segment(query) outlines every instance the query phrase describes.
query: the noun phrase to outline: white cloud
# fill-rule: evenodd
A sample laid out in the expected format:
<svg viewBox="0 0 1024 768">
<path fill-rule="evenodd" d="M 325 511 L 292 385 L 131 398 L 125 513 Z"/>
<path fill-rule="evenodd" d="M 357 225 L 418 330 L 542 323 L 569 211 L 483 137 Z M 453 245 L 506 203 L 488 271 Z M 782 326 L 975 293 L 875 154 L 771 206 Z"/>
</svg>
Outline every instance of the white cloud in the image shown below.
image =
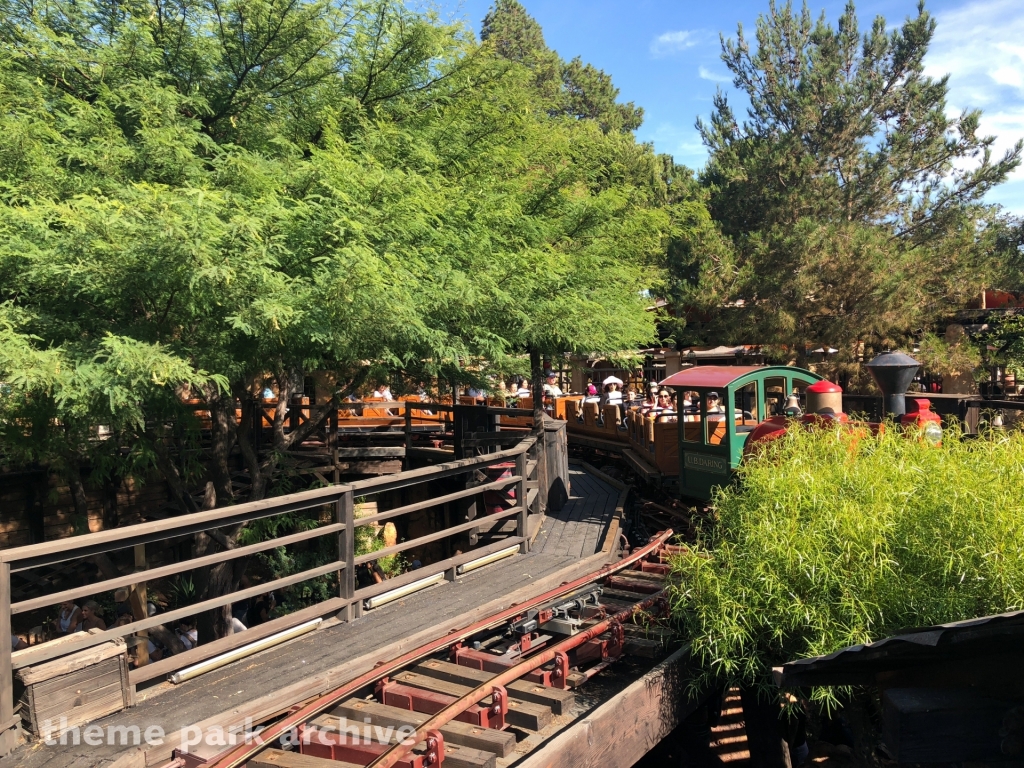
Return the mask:
<svg viewBox="0 0 1024 768">
<path fill-rule="evenodd" d="M 720 74 L 713 72 L 704 66 L 700 66 L 698 70 L 699 78 L 713 82 L 720 82 L 724 83 L 732 81 L 732 77 L 725 74 Z"/>
<path fill-rule="evenodd" d="M 700 42 L 701 34 L 696 31 L 688 30 L 667 31 L 654 39 L 650 45 L 650 54 L 657 58 L 666 57 L 695 46 Z"/>
<path fill-rule="evenodd" d="M 695 128 L 682 128 L 670 122 L 661 122 L 654 126 L 649 128 L 645 125 L 638 133 L 638 137 L 645 141 L 653 141 L 657 147 L 658 151 L 672 155 L 677 163 L 685 164 L 692 168 L 699 168 L 705 164 L 707 157 L 707 152 Z"/>
<path fill-rule="evenodd" d="M 1024 17 L 1019 0 L 974 0 L 958 8 L 936 14 L 937 29 L 925 63 L 925 73 L 935 78 L 949 75 L 949 114 L 959 114 L 962 110 L 980 108 L 983 112 L 980 128 L 982 135 L 995 135 L 994 155 L 1000 156 L 1024 135 L 1024 33 Z M 1018 213 L 1024 213 L 1024 198 L 1020 195 L 1024 172 L 1019 168 L 1013 176 L 1013 183 L 995 191 L 990 197 Z"/>
</svg>

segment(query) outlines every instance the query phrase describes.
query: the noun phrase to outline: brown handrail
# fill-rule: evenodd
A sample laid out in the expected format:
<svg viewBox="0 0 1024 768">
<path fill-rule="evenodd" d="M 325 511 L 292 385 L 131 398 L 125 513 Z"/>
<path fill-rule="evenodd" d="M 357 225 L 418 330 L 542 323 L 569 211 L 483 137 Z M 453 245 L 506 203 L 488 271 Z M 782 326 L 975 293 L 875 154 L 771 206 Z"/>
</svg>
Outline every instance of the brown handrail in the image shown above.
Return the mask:
<svg viewBox="0 0 1024 768">
<path fill-rule="evenodd" d="M 306 580 L 334 573 L 339 574 L 339 596 L 323 603 L 333 613 L 341 604 L 346 619 L 358 616 L 363 593 L 355 591 L 355 565 L 458 534 L 504 518 L 517 518 L 517 532 L 509 541 L 528 549 L 526 481 L 529 464 L 535 474 L 537 462 L 527 462 L 527 453 L 538 441 L 531 435 L 514 447 L 476 458 L 463 459 L 411 471 L 162 520 L 0 551 L 0 668 L 0 741 L 13 719 L 13 671 L 144 630 Z M 13 615 L 94 594 L 223 562 L 272 548 L 327 535 L 338 536 L 338 559 L 322 566 L 117 627 L 69 642 L 22 651 L 15 662 L 8 640 Z M 324 505 L 335 506 L 335 521 L 324 526 L 258 543 L 11 604 L 10 582 L 12 572 L 167 539 Z M 354 528 L 419 510 L 515 485 L 518 505 L 508 510 L 476 518 L 367 555 L 356 557 L 354 549 Z M 512 476 L 355 520 L 353 514 L 355 498 L 464 474 L 513 459 L 517 468 Z M 189 663 L 218 654 L 226 638 L 192 650 Z M 418 579 L 434 575 L 437 569 L 429 565 L 417 571 Z M 450 562 L 432 564 L 449 569 Z M 433 408 L 440 404 L 415 404 Z"/>
</svg>

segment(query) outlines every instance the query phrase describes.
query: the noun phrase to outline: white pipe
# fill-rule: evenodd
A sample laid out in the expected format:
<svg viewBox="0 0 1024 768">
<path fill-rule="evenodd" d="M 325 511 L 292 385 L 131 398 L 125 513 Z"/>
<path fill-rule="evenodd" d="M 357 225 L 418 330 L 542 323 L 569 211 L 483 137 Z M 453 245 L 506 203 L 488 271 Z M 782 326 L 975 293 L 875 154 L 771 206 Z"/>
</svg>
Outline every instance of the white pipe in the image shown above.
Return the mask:
<svg viewBox="0 0 1024 768">
<path fill-rule="evenodd" d="M 432 585 L 436 584 L 444 580 L 444 573 L 441 572 L 433 576 L 418 580 L 406 585 L 365 600 L 364 604 L 367 609 L 372 609 L 401 598 Z"/>
<path fill-rule="evenodd" d="M 496 552 L 468 562 L 458 567 L 456 572 L 460 575 L 513 555 L 520 551 L 520 545 L 517 544 Z"/>
<path fill-rule="evenodd" d="M 173 673 L 169 677 L 171 682 L 178 684 L 204 673 L 211 671 L 237 660 L 305 634 L 317 628 L 323 622 L 321 617 L 280 632 Z"/>
</svg>

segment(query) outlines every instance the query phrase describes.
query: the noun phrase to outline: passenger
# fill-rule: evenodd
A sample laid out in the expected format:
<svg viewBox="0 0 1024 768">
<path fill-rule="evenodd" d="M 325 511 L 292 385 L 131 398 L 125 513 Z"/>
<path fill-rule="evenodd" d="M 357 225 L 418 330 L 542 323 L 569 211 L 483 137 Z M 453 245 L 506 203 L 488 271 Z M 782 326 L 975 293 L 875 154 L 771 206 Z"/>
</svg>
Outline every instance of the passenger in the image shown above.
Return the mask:
<svg viewBox="0 0 1024 768">
<path fill-rule="evenodd" d="M 115 603 L 115 621 L 125 614 L 131 614 L 131 608 L 128 601 L 129 599 L 129 594 L 128 590 L 123 588 L 115 591 L 114 597 Z"/>
<path fill-rule="evenodd" d="M 255 601 L 248 610 L 246 623 L 249 628 L 264 623 L 270 619 L 270 615 L 273 609 L 276 605 L 276 600 L 273 592 L 269 592 L 257 597 Z"/>
<path fill-rule="evenodd" d="M 376 560 L 371 562 L 360 564 L 356 569 L 356 574 L 357 588 L 361 589 L 384 581 L 387 577 Z"/>
<path fill-rule="evenodd" d="M 719 396 L 717 392 L 713 391 L 708 393 L 707 398 L 707 412 L 710 414 L 719 414 L 725 412 L 719 401 Z"/>
<path fill-rule="evenodd" d="M 644 414 L 648 413 L 658 406 L 658 389 L 657 385 L 652 383 L 645 398 L 640 405 L 640 412 Z"/>
<path fill-rule="evenodd" d="M 60 611 L 58 616 L 54 623 L 55 633 L 58 637 L 67 635 L 77 631 L 78 624 L 81 622 L 81 609 L 72 601 L 66 601 L 60 604 Z"/>
<path fill-rule="evenodd" d="M 546 382 L 543 387 L 544 395 L 548 397 L 563 397 L 563 392 L 557 384 L 557 374 L 553 371 L 549 371 L 546 375 Z"/>
<path fill-rule="evenodd" d="M 598 394 L 598 390 L 596 386 L 592 379 L 587 386 L 587 397 L 596 397 Z"/>
<path fill-rule="evenodd" d="M 603 396 L 603 404 L 610 404 L 621 405 L 623 398 L 623 394 L 619 389 L 619 385 L 613 381 L 605 385 L 605 392 Z"/>
<path fill-rule="evenodd" d="M 524 378 L 520 378 L 516 392 L 516 397 L 519 398 L 532 397 L 532 392 L 529 381 Z"/>
<path fill-rule="evenodd" d="M 372 396 L 386 401 L 393 401 L 393 397 L 388 385 L 381 383 L 376 388 Z"/>
<path fill-rule="evenodd" d="M 198 645 L 198 635 L 195 618 L 186 618 L 181 621 L 176 631 L 179 638 L 185 647 L 186 650 L 190 650 Z"/>
<path fill-rule="evenodd" d="M 675 410 L 671 394 L 668 390 L 663 389 L 657 393 L 657 401 L 655 406 L 649 411 L 653 414 L 659 415 L 669 413 L 674 413 Z"/>
<path fill-rule="evenodd" d="M 92 600 L 85 602 L 81 610 L 81 620 L 78 626 L 78 631 L 87 631 L 91 629 L 95 629 L 106 630 L 106 624 L 102 617 L 102 610 L 98 604 Z"/>
</svg>

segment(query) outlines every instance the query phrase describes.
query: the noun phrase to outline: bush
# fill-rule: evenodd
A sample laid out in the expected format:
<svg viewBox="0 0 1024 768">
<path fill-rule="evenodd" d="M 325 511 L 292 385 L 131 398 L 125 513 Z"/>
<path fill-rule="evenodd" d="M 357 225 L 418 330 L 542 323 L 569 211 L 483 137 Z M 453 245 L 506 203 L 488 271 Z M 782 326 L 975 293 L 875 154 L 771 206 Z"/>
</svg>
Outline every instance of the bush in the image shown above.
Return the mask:
<svg viewBox="0 0 1024 768">
<path fill-rule="evenodd" d="M 1024 604 L 1024 520 L 1021 497 L 1024 484 L 1024 435 L 1018 432 L 971 439 L 947 432 L 940 448 L 932 447 L 890 426 L 879 436 L 848 430 L 792 431 L 740 468 L 740 482 L 718 493 L 714 526 L 702 532 L 694 550 L 677 558 L 672 565 L 672 606 L 702 667 L 697 686 L 714 681 L 771 687 L 770 667 L 798 658 L 827 654 L 846 646 L 873 641 L 910 628 L 1020 609 Z M 815 699 L 835 704 L 836 690 L 815 689 Z"/>
</svg>

